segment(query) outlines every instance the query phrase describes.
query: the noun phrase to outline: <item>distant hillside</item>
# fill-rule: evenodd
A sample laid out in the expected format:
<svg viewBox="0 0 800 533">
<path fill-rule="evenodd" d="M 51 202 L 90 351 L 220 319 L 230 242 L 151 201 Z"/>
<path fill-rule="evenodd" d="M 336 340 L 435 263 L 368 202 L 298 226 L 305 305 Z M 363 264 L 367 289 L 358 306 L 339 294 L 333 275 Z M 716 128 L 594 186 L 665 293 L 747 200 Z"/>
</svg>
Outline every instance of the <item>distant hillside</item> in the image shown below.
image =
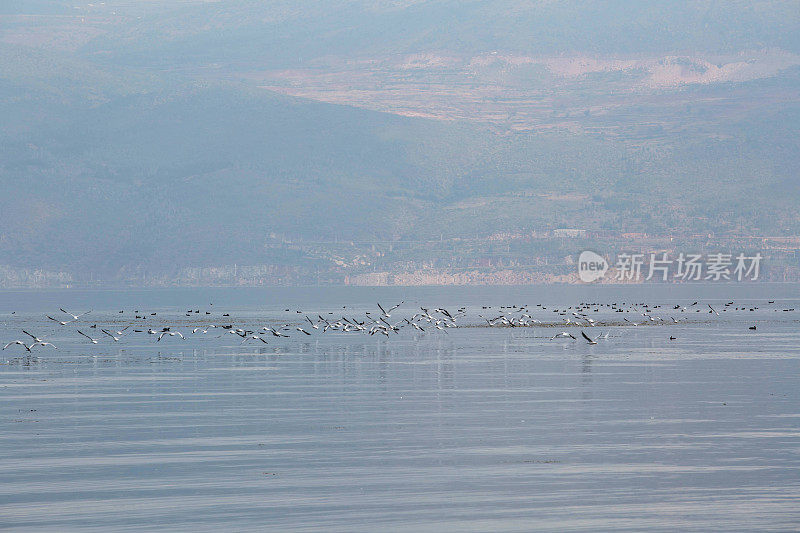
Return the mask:
<svg viewBox="0 0 800 533">
<path fill-rule="evenodd" d="M 0 267 L 84 273 L 107 280 L 170 276 L 184 268 L 242 264 L 302 270 L 308 276 L 334 271 L 416 268 L 425 264 L 479 262 L 498 253 L 492 238 L 577 227 L 595 232 L 670 235 L 800 235 L 800 69 L 796 64 L 800 20 L 790 15 L 790 2 L 613 3 L 541 2 L 377 2 L 308 3 L 282 2 L 108 2 L 92 6 L 27 0 L 1 18 L 0 70 Z M 664 54 L 682 47 L 729 54 L 720 68 L 708 60 L 639 58 L 619 68 L 613 57 L 575 66 L 573 59 L 559 60 L 559 49 L 591 53 Z M 557 242 L 522 244 L 519 261 L 561 259 L 574 251 Z M 641 82 L 677 65 L 686 84 L 654 85 Z M 733 62 L 754 76 L 714 78 Z M 514 63 L 516 53 L 541 54 L 540 63 Z M 307 94 L 318 100 L 294 97 L 264 89 L 264 78 L 283 93 Z M 462 54 L 450 63 L 436 63 L 449 49 Z M 693 69 L 712 70 L 701 82 L 692 83 Z M 736 58 L 743 49 L 770 49 Z M 440 120 L 419 118 L 421 108 Z"/>
<path fill-rule="evenodd" d="M 0 252 L 13 265 L 94 269 L 109 275 L 134 264 L 157 270 L 179 265 L 237 262 L 294 262 L 296 257 L 272 257 L 263 245 L 270 232 L 306 240 L 413 239 L 435 236 L 486 235 L 509 228 L 612 227 L 638 231 L 690 231 L 708 230 L 724 231 L 736 226 L 755 232 L 800 232 L 793 210 L 797 203 L 798 109 L 784 110 L 774 117 L 745 118 L 744 132 L 716 142 L 687 139 L 657 153 L 639 151 L 583 135 L 520 135 L 508 140 L 474 126 L 415 119 L 293 99 L 235 86 L 175 83 L 173 89 L 153 90 L 144 84 L 139 94 L 109 92 L 97 103 L 94 94 L 75 89 L 67 95 L 39 88 L 34 99 L 27 83 L 2 85 L 0 105 L 15 111 L 0 129 L 2 201 Z M 548 199 L 566 193 L 580 193 L 590 200 L 576 203 Z"/>
</svg>

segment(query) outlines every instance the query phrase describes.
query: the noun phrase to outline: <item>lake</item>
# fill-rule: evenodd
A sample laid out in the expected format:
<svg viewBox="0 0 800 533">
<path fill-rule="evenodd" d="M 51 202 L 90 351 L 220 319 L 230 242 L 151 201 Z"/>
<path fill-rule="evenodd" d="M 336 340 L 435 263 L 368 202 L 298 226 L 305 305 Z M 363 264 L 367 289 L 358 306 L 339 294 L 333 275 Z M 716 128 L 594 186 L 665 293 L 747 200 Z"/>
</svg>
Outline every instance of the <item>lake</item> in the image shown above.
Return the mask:
<svg viewBox="0 0 800 533">
<path fill-rule="evenodd" d="M 274 531 L 787 531 L 800 529 L 800 313 L 800 286 L 783 284 L 386 288 L 324 288 L 0 291 L 0 341 L 31 340 L 23 330 L 58 346 L 8 347 L 0 358 L 0 528 L 16 531 L 81 530 Z M 389 312 L 385 323 L 404 326 L 384 333 L 324 326 L 381 317 L 378 302 Z M 530 316 L 524 327 L 490 327 L 485 318 Z M 267 342 L 239 337 L 213 323 L 260 333 Z M 414 319 L 424 331 L 406 324 L 422 307 L 436 320 Z M 71 320 L 59 307 L 76 314 L 92 312 L 64 326 L 49 318 Z M 178 335 L 156 340 L 165 326 Z M 564 330 L 577 338 L 551 338 Z M 437 307 L 457 317 L 453 325 Z"/>
</svg>

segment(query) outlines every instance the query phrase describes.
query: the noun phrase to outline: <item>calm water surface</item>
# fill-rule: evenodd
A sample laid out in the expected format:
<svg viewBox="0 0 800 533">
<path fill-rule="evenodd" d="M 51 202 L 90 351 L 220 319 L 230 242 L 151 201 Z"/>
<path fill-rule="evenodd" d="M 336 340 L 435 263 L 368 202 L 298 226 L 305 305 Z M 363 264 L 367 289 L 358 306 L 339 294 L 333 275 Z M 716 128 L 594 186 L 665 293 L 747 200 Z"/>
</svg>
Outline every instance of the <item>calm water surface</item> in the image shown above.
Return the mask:
<svg viewBox="0 0 800 533">
<path fill-rule="evenodd" d="M 164 290 L 160 291 L 8 291 L 0 293 L 0 340 L 25 339 L 23 329 L 53 342 L 59 349 L 9 347 L 0 357 L 0 527 L 15 531 L 120 530 L 262 531 L 625 531 L 792 531 L 800 527 L 800 314 L 782 309 L 800 308 L 800 288 L 788 284 L 634 288 L 586 287 L 403 289 Z M 462 325 L 477 325 L 499 305 L 530 304 L 532 317 L 548 322 L 564 322 L 553 310 L 586 301 L 662 304 L 653 314 L 681 319 L 678 324 L 582 328 L 592 335 L 609 332 L 597 345 L 549 337 L 563 329 L 579 335 L 581 328 L 549 327 L 511 328 L 463 327 L 420 333 L 407 328 L 389 338 L 332 331 L 243 344 L 233 335 L 190 333 L 194 325 L 231 323 L 243 327 L 302 322 L 304 316 L 362 316 L 379 301 L 391 305 L 407 300 L 392 316 L 409 316 L 421 306 L 468 306 Z M 188 339 L 129 334 L 116 343 L 98 330 L 104 326 L 120 329 L 133 321 L 140 327 L 170 326 Z M 94 312 L 63 328 L 43 315 L 63 317 L 58 308 Z M 592 316 L 605 323 L 620 323 L 620 315 L 602 310 Z M 702 313 L 671 310 L 699 299 Z M 707 312 L 707 302 L 721 311 L 731 299 L 736 303 L 718 316 Z M 76 334 L 77 328 L 99 339 L 96 346 Z M 632 311 L 623 315 L 635 323 L 643 320 Z M 147 320 L 132 319 L 137 309 Z"/>
</svg>

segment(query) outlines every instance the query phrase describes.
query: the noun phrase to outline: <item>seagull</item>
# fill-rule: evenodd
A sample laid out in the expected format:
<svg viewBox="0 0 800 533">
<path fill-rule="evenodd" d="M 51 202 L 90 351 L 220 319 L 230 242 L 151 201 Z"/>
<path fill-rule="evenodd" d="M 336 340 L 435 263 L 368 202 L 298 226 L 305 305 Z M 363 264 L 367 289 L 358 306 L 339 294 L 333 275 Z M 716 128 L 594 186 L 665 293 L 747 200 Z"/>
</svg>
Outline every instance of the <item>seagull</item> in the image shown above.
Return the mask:
<svg viewBox="0 0 800 533">
<path fill-rule="evenodd" d="M 718 316 L 719 316 L 719 313 L 709 304 L 707 304 L 710 310 Z"/>
<path fill-rule="evenodd" d="M 557 338 L 566 337 L 573 338 L 571 339 L 576 340 L 576 338 L 571 334 L 567 332 L 562 332 L 558 334 L 553 336 L 551 339 L 552 340 Z"/>
<path fill-rule="evenodd" d="M 405 301 L 401 301 L 400 303 L 396 305 L 389 309 L 389 313 L 390 313 L 394 310 L 400 307 L 404 302 Z"/>
<path fill-rule="evenodd" d="M 302 328 L 301 327 L 297 327 L 296 330 L 310 336 L 311 334 Z"/>
<path fill-rule="evenodd" d="M 270 332 L 273 336 L 278 337 L 290 337 L 287 335 L 283 334 L 277 329 L 270 328 L 265 326 L 266 327 L 262 328 L 265 332 L 266 331 Z"/>
<path fill-rule="evenodd" d="M 121 330 L 113 332 L 119 336 L 123 336 L 125 331 L 130 328 L 130 326 L 133 324 L 130 324 Z"/>
<path fill-rule="evenodd" d="M 251 336 L 247 336 L 243 339 L 242 344 L 248 341 L 249 340 L 259 340 L 263 343 L 267 343 L 267 341 L 259 336 L 255 335 L 249 335 Z"/>
<path fill-rule="evenodd" d="M 95 339 L 87 335 L 79 330 L 77 330 L 77 332 L 88 339 L 89 339 L 92 344 L 98 344 L 98 340 Z"/>
<path fill-rule="evenodd" d="M 591 338 L 583 331 L 581 331 L 581 334 L 583 337 L 588 343 L 588 344 L 593 345 L 597 344 L 597 341 Z"/>
<path fill-rule="evenodd" d="M 36 346 L 51 346 L 55 349 L 57 349 L 57 347 L 51 343 L 49 342 L 34 342 L 30 347 L 31 349 Z"/>
<path fill-rule="evenodd" d="M 451 315 L 446 309 L 442 308 L 438 308 L 433 311 L 443 314 L 452 320 L 452 316 Z"/>
<path fill-rule="evenodd" d="M 42 343 L 45 342 L 44 340 L 37 337 L 24 330 L 21 331 L 30 337 L 34 340 L 34 344 L 38 343 Z"/>
<path fill-rule="evenodd" d="M 58 323 L 62 326 L 64 326 L 70 323 L 75 321 L 76 320 L 62 321 L 58 320 L 48 315 L 46 315 L 47 318 L 53 321 Z"/>
<path fill-rule="evenodd" d="M 29 353 L 32 349 L 22 341 L 18 340 L 17 340 L 10 342 L 3 347 L 3 351 L 4 350 L 13 345 L 18 345 L 16 344 L 23 346 Z"/>
<path fill-rule="evenodd" d="M 485 321 L 486 321 L 489 326 L 493 326 L 494 325 L 493 322 L 482 315 L 479 314 L 478 316 L 484 320 Z M 417 316 L 416 314 L 415 317 L 412 317 L 412 320 Z"/>
<path fill-rule="evenodd" d="M 180 332 L 164 331 L 159 336 L 157 340 L 157 342 L 161 340 L 165 335 L 174 336 L 179 336 L 182 338 L 181 339 L 185 340 L 185 338 Z"/>
<path fill-rule="evenodd" d="M 119 337 L 115 336 L 106 330 L 105 329 L 101 329 L 102 332 L 109 336 L 116 342 L 120 341 L 119 340 Z"/>
<path fill-rule="evenodd" d="M 60 311 L 64 312 L 66 314 L 70 315 L 74 320 L 78 320 L 81 316 L 83 316 L 92 312 L 92 310 L 86 312 L 78 315 L 72 314 L 74 313 L 69 312 L 62 308 L 60 308 Z M 120 313 L 122 312 L 121 310 Z"/>
<path fill-rule="evenodd" d="M 370 335 L 374 335 L 375 333 L 379 333 L 384 335 L 388 338 L 389 336 L 388 332 L 388 328 L 386 328 L 386 326 L 381 325 L 377 325 L 370 328 L 369 333 Z"/>
</svg>

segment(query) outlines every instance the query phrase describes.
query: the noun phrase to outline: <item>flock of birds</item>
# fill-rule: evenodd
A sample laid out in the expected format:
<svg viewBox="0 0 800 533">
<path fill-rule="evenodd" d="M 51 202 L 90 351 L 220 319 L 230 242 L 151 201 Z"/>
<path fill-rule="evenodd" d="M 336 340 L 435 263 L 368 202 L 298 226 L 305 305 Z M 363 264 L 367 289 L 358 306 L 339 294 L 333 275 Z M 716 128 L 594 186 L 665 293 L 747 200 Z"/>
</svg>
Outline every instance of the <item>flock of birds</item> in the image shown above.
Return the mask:
<svg viewBox="0 0 800 533">
<path fill-rule="evenodd" d="M 677 304 L 669 308 L 645 303 L 632 304 L 606 303 L 583 303 L 565 308 L 556 308 L 551 311 L 563 317 L 563 326 L 582 327 L 594 327 L 604 325 L 626 325 L 631 326 L 669 324 L 678 324 L 687 320 L 687 316 L 675 318 L 676 313 L 705 313 L 721 316 L 720 312 L 710 304 L 703 306 L 697 300 L 687 305 Z M 557 326 L 558 323 L 544 323 L 532 317 L 528 306 L 501 307 L 501 314 L 493 318 L 477 315 L 491 327 L 529 327 L 534 325 Z M 595 319 L 589 316 L 589 312 L 600 313 L 601 310 L 610 313 L 633 313 L 641 315 L 642 319 L 633 320 L 622 316 L 623 324 L 602 324 Z M 744 311 L 755 312 L 760 308 L 756 306 L 736 306 L 734 301 L 724 303 L 722 311 Z M 608 339 L 610 332 L 592 337 L 581 329 L 581 338 L 592 346 L 602 339 Z M 574 335 L 566 330 L 552 336 L 551 340 L 562 338 L 579 339 Z M 547 307 L 537 304 L 540 311 L 546 311 Z M 749 329 L 755 331 L 758 327 L 752 324 Z M 784 308 L 783 311 L 794 311 L 794 308 Z M 774 304 L 775 300 L 770 300 L 767 304 Z M 675 336 L 670 336 L 669 340 L 676 340 Z M 664 319 L 661 315 L 668 316 Z M 483 309 L 491 308 L 487 306 Z"/>
<path fill-rule="evenodd" d="M 219 330 L 220 336 L 230 334 L 240 337 L 242 344 L 251 341 L 268 343 L 267 338 L 288 338 L 295 333 L 311 337 L 314 331 L 324 333 L 330 331 L 353 332 L 362 332 L 372 335 L 383 335 L 388 337 L 392 334 L 398 334 L 404 327 L 410 327 L 420 332 L 431 330 L 442 331 L 456 326 L 456 319 L 465 313 L 464 308 L 453 314 L 445 308 L 430 309 L 422 308 L 411 317 L 392 321 L 392 313 L 405 302 L 387 308 L 378 303 L 376 312 L 367 311 L 362 318 L 343 316 L 339 319 L 327 318 L 319 314 L 314 319 L 306 315 L 300 325 L 287 323 L 280 325 L 266 325 L 257 330 L 246 327 L 237 327 L 233 324 L 211 324 L 193 327 L 190 334 L 207 334 L 213 330 Z M 84 325 L 82 329 L 76 329 L 76 333 L 85 339 L 88 343 L 96 345 L 105 340 L 109 342 L 118 342 L 125 336 L 136 333 L 155 336 L 157 343 L 166 337 L 176 337 L 186 341 L 185 333 L 173 329 L 173 326 L 137 327 L 135 321 L 118 330 L 93 325 Z M 29 353 L 36 347 L 45 347 L 58 348 L 53 344 L 23 329 L 22 333 L 32 340 L 14 340 L 4 345 L 3 350 L 16 346 L 20 346 Z M 47 319 L 63 327 L 71 326 L 93 311 L 76 314 L 60 308 L 66 316 L 57 318 L 50 315 L 44 315 Z M 158 313 L 142 313 L 135 311 L 135 320 L 152 320 Z M 191 317 L 200 313 L 200 309 L 186 311 L 186 316 Z M 231 317 L 229 313 L 222 313 L 223 318 Z M 100 333 L 86 333 L 91 329 Z M 210 315 L 211 311 L 206 311 L 205 315 Z"/>
<path fill-rule="evenodd" d="M 580 338 L 592 345 L 609 338 L 610 331 L 597 335 L 589 335 L 582 329 L 603 326 L 629 326 L 675 324 L 688 320 L 688 316 L 674 317 L 680 313 L 706 313 L 720 317 L 720 311 L 710 304 L 702 305 L 696 301 L 688 305 L 675 305 L 664 309 L 661 305 L 614 303 L 582 303 L 574 306 L 549 309 L 540 303 L 535 306 L 483 306 L 476 316 L 486 323 L 485 327 L 559 327 L 581 328 Z M 365 311 L 362 316 L 356 316 L 333 318 L 330 311 L 326 317 L 319 313 L 313 318 L 305 314 L 299 322 L 271 325 L 238 327 L 232 324 L 189 325 L 192 335 L 207 334 L 213 330 L 219 332 L 218 338 L 227 334 L 241 337 L 241 345 L 248 342 L 267 343 L 273 339 L 287 338 L 296 334 L 307 336 L 328 332 L 355 332 L 390 337 L 405 328 L 412 328 L 417 332 L 438 331 L 446 333 L 448 328 L 456 327 L 458 319 L 467 316 L 467 307 L 460 307 L 453 313 L 442 307 L 433 309 L 421 307 L 410 317 L 393 319 L 392 314 L 406 302 L 402 302 L 391 307 L 385 307 L 378 302 L 376 311 Z M 75 331 L 88 343 L 96 345 L 102 341 L 119 342 L 123 337 L 133 334 L 153 335 L 158 343 L 167 338 L 186 340 L 188 334 L 165 325 L 143 327 L 144 322 L 156 320 L 157 313 L 142 313 L 136 311 L 132 322 L 119 330 L 86 323 Z M 39 347 L 58 349 L 54 344 L 22 328 L 22 333 L 30 339 L 12 341 L 4 345 L 3 350 L 16 346 L 30 352 Z M 75 314 L 60 307 L 63 317 L 44 316 L 62 328 L 73 327 L 93 311 Z M 632 313 L 643 318 L 630 319 L 622 316 L 622 321 L 607 320 L 602 322 L 589 315 L 600 313 Z M 721 307 L 722 311 L 758 311 L 756 306 L 736 306 L 732 300 Z M 532 312 L 541 316 L 548 311 L 564 318 L 558 320 L 543 321 L 533 317 Z M 569 331 L 562 331 L 548 338 L 580 340 Z M 195 317 L 200 314 L 199 308 L 185 312 L 185 317 Z M 221 313 L 224 319 L 229 319 L 230 313 Z M 467 325 L 475 328 L 483 323 Z M 794 308 L 784 308 L 783 311 L 794 311 Z M 211 311 L 205 311 L 205 315 L 212 315 Z M 749 329 L 757 330 L 753 324 Z"/>
</svg>

